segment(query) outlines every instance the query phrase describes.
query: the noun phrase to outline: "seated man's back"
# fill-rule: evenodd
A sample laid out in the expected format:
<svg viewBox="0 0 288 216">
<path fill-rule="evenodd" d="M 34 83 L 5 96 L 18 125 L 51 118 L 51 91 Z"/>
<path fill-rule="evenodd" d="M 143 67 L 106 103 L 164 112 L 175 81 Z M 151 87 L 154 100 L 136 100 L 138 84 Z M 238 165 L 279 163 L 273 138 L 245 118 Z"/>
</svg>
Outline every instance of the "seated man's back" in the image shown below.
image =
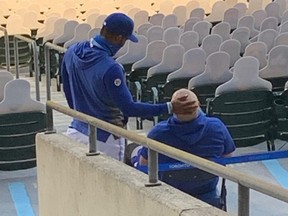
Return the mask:
<svg viewBox="0 0 288 216">
<path fill-rule="evenodd" d="M 200 110 L 198 99 L 194 93 L 186 89 L 180 89 L 174 93 L 172 97 L 178 98 L 188 94 L 188 100 L 195 101 L 196 110 L 195 108 L 190 115 L 174 115 L 167 120 L 159 123 L 149 132 L 148 137 L 189 153 L 211 160 L 225 156 L 229 156 L 235 149 L 234 143 L 226 127 L 218 118 L 208 117 Z M 216 194 L 216 188 L 218 181 L 218 177 L 212 177 L 210 178 L 205 178 L 205 181 L 200 180 L 191 184 L 188 179 L 182 178 L 177 178 L 170 180 L 167 183 L 179 189 L 204 201 L 209 202 L 204 196 L 207 193 Z M 138 152 L 138 159 L 139 165 L 146 165 L 148 161 L 148 149 L 144 147 Z M 179 161 L 164 155 L 159 154 L 159 163 L 175 163 Z"/>
</svg>

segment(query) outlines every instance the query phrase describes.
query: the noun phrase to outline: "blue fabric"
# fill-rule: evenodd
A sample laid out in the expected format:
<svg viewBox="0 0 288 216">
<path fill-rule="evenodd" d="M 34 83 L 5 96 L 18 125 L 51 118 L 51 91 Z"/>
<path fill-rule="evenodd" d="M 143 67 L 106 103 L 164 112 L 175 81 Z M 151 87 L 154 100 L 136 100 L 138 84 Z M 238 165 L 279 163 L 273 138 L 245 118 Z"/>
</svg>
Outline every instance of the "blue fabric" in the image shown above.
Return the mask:
<svg viewBox="0 0 288 216">
<path fill-rule="evenodd" d="M 235 150 L 235 145 L 225 125 L 217 118 L 208 117 L 200 110 L 198 117 L 192 121 L 188 122 L 181 122 L 173 116 L 167 120 L 159 123 L 152 129 L 148 135 L 148 137 L 176 148 L 196 155 L 211 160 L 222 157 L 222 155 L 229 154 Z M 214 190 L 218 181 L 217 176 L 213 181 L 205 182 L 200 182 L 199 184 L 189 185 L 181 185 L 181 183 L 177 186 L 178 182 L 172 183 L 178 188 L 192 195 L 196 191 L 210 192 L 206 189 Z M 180 162 L 167 156 L 160 154 L 158 158 L 160 164 L 163 163 L 177 163 Z M 148 159 L 148 149 L 144 147 L 140 151 L 140 155 L 146 159 Z"/>
<path fill-rule="evenodd" d="M 91 41 L 90 45 L 90 47 L 92 42 L 92 45 L 97 46 L 101 48 L 101 47 L 105 47 L 105 50 L 108 51 L 108 55 L 113 56 L 117 53 L 122 46 L 120 45 L 114 44 L 109 42 L 102 37 L 103 36 L 98 35 Z"/>
<path fill-rule="evenodd" d="M 168 113 L 168 111 L 166 103 L 154 105 L 152 104 L 138 103 L 134 102 L 128 89 L 126 83 L 123 67 L 114 60 L 111 56 L 111 51 L 108 47 L 112 44 L 105 44 L 105 40 L 101 40 L 101 43 L 96 46 L 87 42 L 81 42 L 71 46 L 66 52 L 63 59 L 61 71 L 64 91 L 69 107 L 81 112 L 111 123 L 118 126 L 123 127 L 127 122 L 127 117 L 133 116 L 146 117 L 150 117 Z M 82 133 L 88 135 L 88 125 L 74 118 L 70 126 Z M 97 139 L 105 143 L 111 133 L 98 129 L 97 134 Z"/>
</svg>

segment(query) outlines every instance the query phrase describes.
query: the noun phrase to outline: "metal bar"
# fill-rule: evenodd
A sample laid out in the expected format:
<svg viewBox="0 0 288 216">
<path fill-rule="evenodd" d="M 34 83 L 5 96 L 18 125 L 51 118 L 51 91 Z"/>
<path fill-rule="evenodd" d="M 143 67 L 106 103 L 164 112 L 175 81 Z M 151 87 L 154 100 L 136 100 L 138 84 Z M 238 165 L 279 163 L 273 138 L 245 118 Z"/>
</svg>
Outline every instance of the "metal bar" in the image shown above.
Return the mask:
<svg viewBox="0 0 288 216">
<path fill-rule="evenodd" d="M 250 199 L 249 188 L 248 188 L 244 186 L 239 183 L 238 184 L 238 216 L 249 216 L 249 205 Z"/>
<path fill-rule="evenodd" d="M 47 100 L 51 100 L 51 76 L 50 72 L 51 68 L 50 61 L 50 49 L 53 49 L 63 53 L 67 51 L 67 49 L 51 43 L 50 42 L 46 42 L 44 46 L 45 65 L 46 79 L 46 96 Z"/>
<path fill-rule="evenodd" d="M 16 73 L 16 79 L 19 79 L 19 62 L 18 47 L 18 42 L 17 37 L 14 36 L 14 40 L 13 38 L 14 44 L 14 61 Z"/>
<path fill-rule="evenodd" d="M 49 134 L 54 133 L 57 131 L 54 129 L 53 116 L 53 109 L 50 107 L 46 105 L 47 121 L 47 129 L 45 133 L 45 134 Z"/>
<path fill-rule="evenodd" d="M 145 184 L 146 187 L 157 186 L 161 185 L 161 184 L 158 180 L 158 152 L 155 151 L 149 148 L 148 151 L 148 172 L 149 182 Z"/>
<path fill-rule="evenodd" d="M 89 153 L 85 154 L 88 156 L 92 156 L 101 154 L 98 152 L 97 143 L 97 131 L 96 127 L 90 124 L 88 125 L 89 133 Z"/>
<path fill-rule="evenodd" d="M 46 81 L 46 95 L 47 101 L 50 100 L 51 100 L 51 85 L 50 68 L 50 48 L 48 46 L 44 46 L 44 51 L 45 65 Z"/>
<path fill-rule="evenodd" d="M 288 190 L 280 186 L 273 184 L 267 182 L 254 176 L 242 173 L 229 167 L 224 167 L 216 163 L 180 150 L 178 149 L 148 138 L 131 131 L 128 131 L 124 129 L 106 122 L 77 111 L 61 105 L 51 101 L 47 101 L 47 106 L 52 108 L 60 112 L 75 118 L 93 125 L 101 129 L 139 144 L 147 147 L 159 153 L 164 154 L 175 159 L 194 166 L 195 167 L 205 171 L 224 178 L 237 183 L 240 182 L 244 186 L 288 203 Z"/>
<path fill-rule="evenodd" d="M 6 67 L 9 72 L 10 70 L 10 53 L 9 42 L 9 38 L 6 28 L 5 28 L 1 26 L 0 27 L 0 31 L 3 31 L 4 33 L 5 50 L 5 55 Z"/>
<path fill-rule="evenodd" d="M 40 78 L 39 71 L 38 56 L 37 45 L 35 41 L 33 39 L 25 37 L 21 35 L 14 35 L 14 53 L 15 58 L 16 74 L 16 79 L 17 77 L 17 71 L 20 70 L 16 67 L 19 67 L 18 49 L 18 46 L 16 38 L 29 43 L 31 44 L 33 52 L 34 67 L 35 75 L 35 82 L 36 100 L 39 101 L 40 101 L 40 97 L 39 76 Z M 18 73 L 18 79 L 19 77 L 19 71 Z M 17 46 L 15 46 L 16 43 Z M 16 55 L 17 52 L 17 57 Z M 16 63 L 17 61 L 17 65 Z"/>
<path fill-rule="evenodd" d="M 34 41 L 30 44 L 32 44 L 33 56 L 34 65 L 35 77 L 36 99 L 38 101 L 40 101 L 40 82 L 39 84 L 40 74 L 39 69 L 38 56 L 37 45 L 35 41 Z"/>
</svg>

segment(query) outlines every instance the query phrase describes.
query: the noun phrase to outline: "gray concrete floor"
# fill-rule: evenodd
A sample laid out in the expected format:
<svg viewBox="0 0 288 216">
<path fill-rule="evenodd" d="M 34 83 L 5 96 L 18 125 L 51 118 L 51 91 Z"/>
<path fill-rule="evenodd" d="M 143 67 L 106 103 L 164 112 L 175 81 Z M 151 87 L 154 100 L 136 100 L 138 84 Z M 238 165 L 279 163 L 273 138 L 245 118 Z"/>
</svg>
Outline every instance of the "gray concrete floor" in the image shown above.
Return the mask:
<svg viewBox="0 0 288 216">
<path fill-rule="evenodd" d="M 31 216 L 38 215 L 37 184 L 37 175 L 36 168 L 31 169 L 9 172 L 0 171 L 0 216 Z M 251 216 L 288 216 L 288 204 L 251 190 L 250 213 Z M 16 207 L 9 190 L 9 185 L 19 181 L 24 184 L 33 210 L 33 214 L 25 215 L 23 212 L 17 213 Z M 250 163 L 231 165 L 232 168 L 251 175 L 256 176 L 269 182 L 277 185 L 281 185 L 262 162 L 254 162 Z M 228 193 L 227 200 L 228 211 L 233 215 L 237 215 L 237 186 L 234 182 L 227 181 L 226 185 Z M 62 132 L 66 131 L 67 126 L 71 120 L 71 118 L 54 111 L 54 120 L 56 132 Z M 52 100 L 64 105 L 66 105 L 66 102 L 62 92 L 57 92 L 55 85 L 56 81 L 52 80 Z M 264 143 L 250 148 L 238 149 L 235 154 L 242 154 L 247 152 L 263 150 L 267 149 Z M 21 73 L 19 77 L 29 80 L 31 84 L 31 92 L 33 96 L 35 95 L 35 85 L 34 78 L 30 78 L 26 73 Z M 44 104 L 46 100 L 46 95 L 45 78 L 43 78 L 41 84 L 41 100 Z M 288 159 L 282 159 L 278 161 L 286 172 L 287 180 L 288 182 Z M 277 149 L 288 150 L 288 144 L 285 142 L 277 140 L 276 144 Z M 130 118 L 128 129 L 133 130 L 136 128 L 135 118 Z M 144 121 L 144 134 L 152 127 L 152 123 L 148 121 Z"/>
</svg>

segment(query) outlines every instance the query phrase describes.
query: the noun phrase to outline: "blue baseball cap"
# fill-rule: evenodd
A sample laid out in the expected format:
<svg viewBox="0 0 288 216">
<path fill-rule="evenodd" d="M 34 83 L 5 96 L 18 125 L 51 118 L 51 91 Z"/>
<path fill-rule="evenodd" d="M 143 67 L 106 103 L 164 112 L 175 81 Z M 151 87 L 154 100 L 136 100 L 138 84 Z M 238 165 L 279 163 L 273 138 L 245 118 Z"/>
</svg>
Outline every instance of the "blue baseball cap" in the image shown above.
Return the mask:
<svg viewBox="0 0 288 216">
<path fill-rule="evenodd" d="M 103 25 L 104 26 L 106 27 L 108 31 L 117 35 L 121 35 L 125 37 L 133 42 L 138 42 L 138 41 L 137 37 L 133 34 L 134 24 L 133 20 L 129 17 L 126 15 L 122 13 L 113 13 L 110 15 L 104 20 Z"/>
</svg>

